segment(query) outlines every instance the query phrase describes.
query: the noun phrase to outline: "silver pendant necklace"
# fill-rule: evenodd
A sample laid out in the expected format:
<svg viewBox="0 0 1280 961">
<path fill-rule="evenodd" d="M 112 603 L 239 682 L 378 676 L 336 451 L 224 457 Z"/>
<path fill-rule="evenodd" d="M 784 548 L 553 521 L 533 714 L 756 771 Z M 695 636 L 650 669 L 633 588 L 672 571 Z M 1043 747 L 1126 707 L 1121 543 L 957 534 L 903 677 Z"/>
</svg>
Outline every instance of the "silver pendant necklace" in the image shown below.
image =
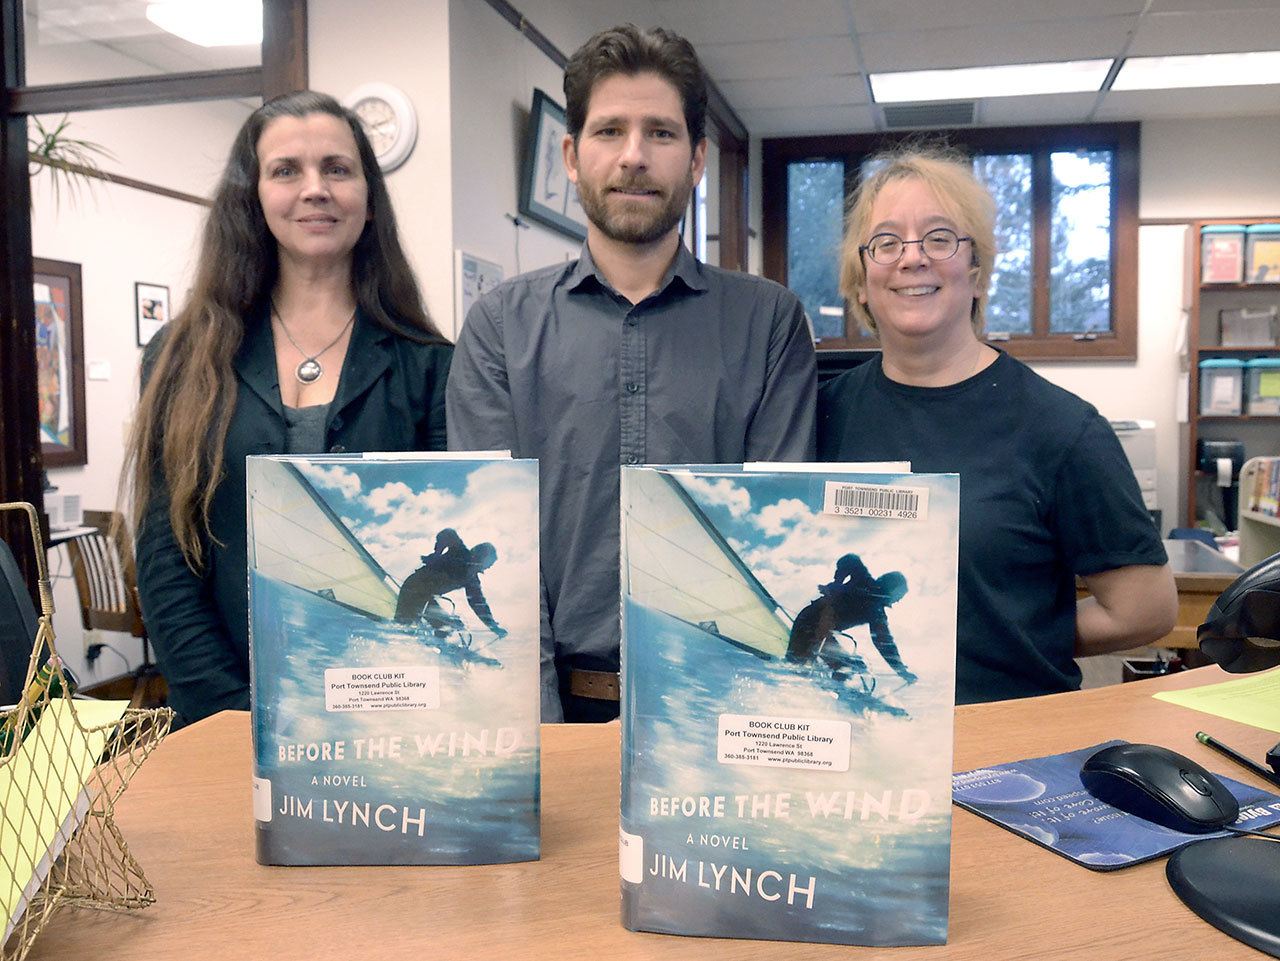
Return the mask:
<svg viewBox="0 0 1280 961">
<path fill-rule="evenodd" d="M 306 385 L 313 383 L 323 376 L 324 370 L 319 361 L 320 357 L 339 342 L 353 324 L 355 317 L 355 311 L 335 338 L 321 350 L 310 356 L 300 347 L 289 331 L 272 300 L 271 305 L 272 313 L 280 325 L 288 340 L 304 358 L 295 369 L 295 377 L 301 384 Z"/>
</svg>

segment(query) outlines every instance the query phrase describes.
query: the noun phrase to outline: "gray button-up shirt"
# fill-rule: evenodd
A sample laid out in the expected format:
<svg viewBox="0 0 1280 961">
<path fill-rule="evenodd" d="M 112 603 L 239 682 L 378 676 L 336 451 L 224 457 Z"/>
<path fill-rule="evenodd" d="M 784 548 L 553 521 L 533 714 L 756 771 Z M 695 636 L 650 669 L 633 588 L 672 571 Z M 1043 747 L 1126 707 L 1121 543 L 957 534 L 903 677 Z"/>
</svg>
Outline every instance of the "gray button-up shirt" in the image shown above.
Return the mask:
<svg viewBox="0 0 1280 961">
<path fill-rule="evenodd" d="M 619 464 L 736 463 L 757 460 L 813 460 L 815 363 L 811 336 L 799 301 L 788 289 L 770 281 L 701 264 L 682 245 L 656 292 L 634 305 L 609 285 L 584 246 L 579 260 L 519 276 L 486 294 L 470 310 L 456 348 L 447 389 L 448 439 L 452 450 L 501 449 L 540 460 L 541 568 L 543 585 L 542 720 L 561 720 L 555 662 L 617 670 L 619 648 Z"/>
</svg>

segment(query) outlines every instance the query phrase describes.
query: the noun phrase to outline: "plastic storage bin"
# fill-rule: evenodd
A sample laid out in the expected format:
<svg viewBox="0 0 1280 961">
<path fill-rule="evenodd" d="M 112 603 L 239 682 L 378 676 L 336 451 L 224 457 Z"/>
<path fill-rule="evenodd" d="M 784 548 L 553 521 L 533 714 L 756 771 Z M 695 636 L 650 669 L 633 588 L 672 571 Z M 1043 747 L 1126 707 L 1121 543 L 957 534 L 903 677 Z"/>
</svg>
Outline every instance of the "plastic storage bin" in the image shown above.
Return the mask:
<svg viewBox="0 0 1280 961">
<path fill-rule="evenodd" d="M 1280 284 L 1280 223 L 1250 225 L 1246 230 L 1246 258 L 1247 264 L 1246 281 L 1252 283 L 1271 283 Z"/>
<path fill-rule="evenodd" d="M 1242 411 L 1244 361 L 1233 359 L 1208 359 L 1200 361 L 1200 414 L 1205 415 L 1240 415 Z"/>
<path fill-rule="evenodd" d="M 1246 413 L 1253 415 L 1280 415 L 1280 359 L 1268 358 L 1251 360 L 1245 363 L 1246 393 Z"/>
<path fill-rule="evenodd" d="M 1277 342 L 1276 328 L 1278 308 L 1273 305 L 1266 308 L 1249 308 L 1245 307 L 1224 309 L 1219 312 L 1220 326 L 1220 344 L 1225 347 L 1238 347 L 1275 346 Z"/>
<path fill-rule="evenodd" d="M 1236 224 L 1205 225 L 1201 230 L 1201 262 L 1202 270 L 1201 283 L 1240 283 L 1244 277 L 1246 227 Z"/>
</svg>

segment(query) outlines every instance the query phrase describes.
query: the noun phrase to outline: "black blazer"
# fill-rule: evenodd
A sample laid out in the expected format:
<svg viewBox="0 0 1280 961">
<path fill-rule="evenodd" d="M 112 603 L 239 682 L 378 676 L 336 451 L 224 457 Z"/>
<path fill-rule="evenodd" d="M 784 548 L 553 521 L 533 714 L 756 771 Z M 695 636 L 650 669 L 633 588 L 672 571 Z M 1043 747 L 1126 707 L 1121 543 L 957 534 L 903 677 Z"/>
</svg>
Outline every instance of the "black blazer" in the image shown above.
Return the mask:
<svg viewBox="0 0 1280 961">
<path fill-rule="evenodd" d="M 286 430 L 269 319 L 265 312 L 247 324 L 245 339 L 235 359 L 237 397 L 225 444 L 223 471 L 211 504 L 210 527 L 216 541 L 204 540 L 204 571 L 197 577 L 185 563 L 169 522 L 167 489 L 157 484 L 137 536 L 138 586 L 148 634 L 169 687 L 171 705 L 188 723 L 224 709 L 249 708 L 249 655 L 247 621 L 246 496 L 245 459 L 249 454 L 284 453 Z M 326 424 L 326 449 L 333 453 L 379 451 L 445 450 L 445 387 L 453 346 L 446 344 L 423 345 L 391 332 L 359 313 Z M 144 379 L 158 350 L 159 335 L 149 345 L 143 359 Z"/>
</svg>

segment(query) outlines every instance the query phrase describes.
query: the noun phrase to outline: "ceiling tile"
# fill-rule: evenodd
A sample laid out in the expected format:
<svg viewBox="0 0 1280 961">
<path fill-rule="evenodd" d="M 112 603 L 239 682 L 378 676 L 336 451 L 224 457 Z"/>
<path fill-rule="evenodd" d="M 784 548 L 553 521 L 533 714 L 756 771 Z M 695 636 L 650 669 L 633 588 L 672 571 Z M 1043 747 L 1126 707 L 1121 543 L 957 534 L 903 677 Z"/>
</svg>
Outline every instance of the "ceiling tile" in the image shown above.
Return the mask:
<svg viewBox="0 0 1280 961">
<path fill-rule="evenodd" d="M 831 106 L 864 104 L 868 102 L 862 76 L 858 74 L 846 74 L 782 79 L 729 81 L 718 85 L 733 107 L 739 111 L 771 108 Z"/>
<path fill-rule="evenodd" d="M 980 101 L 976 119 L 982 126 L 1013 126 L 1076 123 L 1087 122 L 1097 100 L 1098 93 L 1076 93 L 1063 95 L 986 98 Z"/>
<path fill-rule="evenodd" d="M 1165 13 L 1143 17 L 1128 55 L 1133 56 L 1273 50 L 1280 49 L 1280 4 L 1265 10 L 1231 10 L 1208 12 Z"/>
<path fill-rule="evenodd" d="M 983 26 L 1001 26 L 1016 22 L 1053 21 L 1122 15 L 1137 15 L 1143 8 L 1145 0 L 1074 0 L 1070 4 L 1057 0 L 1021 0 L 1017 3 L 998 2 L 994 0 L 949 0 L 945 4 L 932 0 L 858 0 L 853 8 L 854 23 L 860 33 L 910 30 L 923 24 L 933 28 L 973 28 Z"/>
<path fill-rule="evenodd" d="M 1152 0 L 1148 14 L 1185 11 L 1220 12 L 1230 10 L 1239 10 L 1252 9 L 1257 10 L 1274 9 L 1275 5 L 1274 0 L 1224 0 Z"/>
<path fill-rule="evenodd" d="M 1280 85 L 1264 86 L 1203 88 L 1176 90 L 1134 91 L 1109 92 L 1094 118 L 1099 121 L 1168 118 L 1225 116 L 1275 115 L 1280 101 Z"/>
<path fill-rule="evenodd" d="M 836 74 L 858 69 L 854 45 L 846 35 L 836 37 L 726 44 L 698 44 L 699 56 L 708 71 L 718 82 L 745 79 L 766 79 L 796 77 L 818 74 Z"/>
<path fill-rule="evenodd" d="M 659 23 L 677 31 L 695 44 L 706 42 L 746 42 L 827 36 L 848 30 L 844 4 L 839 0 L 788 0 L 784 3 L 735 0 L 653 0 Z"/>
<path fill-rule="evenodd" d="M 1007 63 L 1026 63 L 1115 57 L 1123 50 L 1129 33 L 1137 21 L 1137 17 L 1107 17 L 1074 21 L 1062 28 L 1047 29 L 1044 24 L 1007 24 L 1002 26 L 965 29 L 932 29 L 866 34 L 861 37 L 862 65 L 867 72 L 978 66 Z"/>
<path fill-rule="evenodd" d="M 743 119 L 753 136 L 770 137 L 869 132 L 876 130 L 876 118 L 872 108 L 868 106 L 841 106 L 825 108 L 792 108 L 743 111 Z"/>
</svg>

